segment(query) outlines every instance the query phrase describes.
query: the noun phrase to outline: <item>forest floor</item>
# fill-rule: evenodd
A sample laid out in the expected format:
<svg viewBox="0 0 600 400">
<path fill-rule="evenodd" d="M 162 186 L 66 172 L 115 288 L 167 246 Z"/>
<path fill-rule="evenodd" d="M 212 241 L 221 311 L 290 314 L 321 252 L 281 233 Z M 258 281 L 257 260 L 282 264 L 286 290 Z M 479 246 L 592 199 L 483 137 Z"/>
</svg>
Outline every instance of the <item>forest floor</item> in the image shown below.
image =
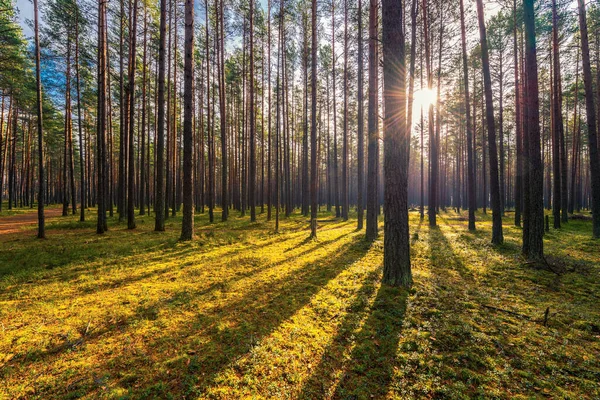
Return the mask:
<svg viewBox="0 0 600 400">
<path fill-rule="evenodd" d="M 0 236 L 0 398 L 253 398 L 354 399 L 377 398 L 600 398 L 600 242 L 591 239 L 591 222 L 576 220 L 545 235 L 545 249 L 554 272 L 526 264 L 520 256 L 520 229 L 512 226 L 510 213 L 504 221 L 505 245 L 490 246 L 491 217 L 478 213 L 478 232 L 467 231 L 466 213 L 442 212 L 436 229 L 411 211 L 411 245 L 414 285 L 410 292 L 381 285 L 382 238 L 369 246 L 357 230 L 355 218 L 345 223 L 320 213 L 318 240 L 308 240 L 308 220 L 298 215 L 282 220 L 279 234 L 273 233 L 273 224 L 260 214 L 258 223 L 233 216 L 229 222 L 209 225 L 207 215 L 196 216 L 196 241 L 178 243 L 181 218 L 168 219 L 166 233 L 153 233 L 153 216 L 137 217 L 138 229 L 131 231 L 111 218 L 107 234 L 95 235 L 94 212 L 88 212 L 90 222 L 78 223 L 79 216 L 48 217 L 46 241 L 35 239 L 35 224 Z"/>
</svg>

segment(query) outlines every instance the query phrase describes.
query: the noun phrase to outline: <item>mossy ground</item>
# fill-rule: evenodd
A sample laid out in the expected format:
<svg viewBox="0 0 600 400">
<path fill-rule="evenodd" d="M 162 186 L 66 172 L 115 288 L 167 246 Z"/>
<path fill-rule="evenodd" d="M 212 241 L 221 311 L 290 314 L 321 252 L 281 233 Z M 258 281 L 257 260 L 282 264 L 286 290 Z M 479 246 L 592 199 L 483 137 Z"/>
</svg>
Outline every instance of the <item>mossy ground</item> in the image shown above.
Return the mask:
<svg viewBox="0 0 600 400">
<path fill-rule="evenodd" d="M 431 228 L 411 211 L 411 241 L 414 287 L 410 292 L 381 285 L 382 239 L 367 245 L 353 218 L 344 223 L 322 212 L 318 240 L 308 240 L 308 220 L 299 216 L 283 219 L 279 235 L 261 213 L 258 223 L 233 216 L 229 222 L 209 225 L 207 215 L 196 215 L 196 241 L 179 243 L 180 218 L 168 219 L 166 233 L 153 233 L 153 216 L 137 217 L 138 228 L 131 232 L 111 218 L 107 234 L 97 235 L 92 211 L 88 222 L 79 224 L 77 216 L 49 218 L 46 241 L 34 239 L 35 226 L 0 239 L 0 398 L 302 398 L 306 399 L 339 398 L 600 398 L 600 242 L 592 240 L 590 221 L 572 221 L 559 231 L 552 230 L 545 238 L 546 254 L 561 262 L 562 274 L 527 266 L 520 257 L 520 229 L 512 227 L 508 216 L 504 222 L 505 244 L 499 247 L 489 245 L 491 218 L 478 213 L 478 232 L 471 233 L 466 230 L 466 213 L 447 212 L 440 214 L 439 228 Z M 541 321 L 548 306 L 550 310 L 547 327 Z"/>
</svg>

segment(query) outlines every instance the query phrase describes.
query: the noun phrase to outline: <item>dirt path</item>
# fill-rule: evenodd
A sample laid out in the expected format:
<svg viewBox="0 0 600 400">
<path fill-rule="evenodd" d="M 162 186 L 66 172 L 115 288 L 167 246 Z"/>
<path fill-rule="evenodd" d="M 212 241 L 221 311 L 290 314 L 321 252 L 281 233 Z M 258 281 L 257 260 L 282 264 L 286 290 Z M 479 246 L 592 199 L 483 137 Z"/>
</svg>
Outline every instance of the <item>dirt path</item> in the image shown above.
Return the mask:
<svg viewBox="0 0 600 400">
<path fill-rule="evenodd" d="M 29 226 L 37 224 L 37 211 L 33 211 L 17 215 L 8 216 L 4 217 L 0 217 L 0 237 L 20 232 L 23 227 Z M 45 218 L 56 217 L 62 215 L 62 208 L 49 208 L 45 210 Z"/>
</svg>

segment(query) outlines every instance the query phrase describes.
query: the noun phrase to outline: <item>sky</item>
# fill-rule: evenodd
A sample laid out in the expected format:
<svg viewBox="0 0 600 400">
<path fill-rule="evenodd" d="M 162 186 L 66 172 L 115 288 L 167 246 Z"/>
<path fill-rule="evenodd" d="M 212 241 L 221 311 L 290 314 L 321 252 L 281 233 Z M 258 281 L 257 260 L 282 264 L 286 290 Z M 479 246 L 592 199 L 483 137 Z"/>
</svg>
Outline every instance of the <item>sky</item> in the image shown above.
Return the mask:
<svg viewBox="0 0 600 400">
<path fill-rule="evenodd" d="M 29 39 L 33 37 L 33 32 L 26 22 L 28 20 L 33 20 L 33 3 L 29 0 L 17 0 L 16 2 L 18 11 L 18 20 L 23 30 L 23 32 L 26 38 Z"/>
</svg>

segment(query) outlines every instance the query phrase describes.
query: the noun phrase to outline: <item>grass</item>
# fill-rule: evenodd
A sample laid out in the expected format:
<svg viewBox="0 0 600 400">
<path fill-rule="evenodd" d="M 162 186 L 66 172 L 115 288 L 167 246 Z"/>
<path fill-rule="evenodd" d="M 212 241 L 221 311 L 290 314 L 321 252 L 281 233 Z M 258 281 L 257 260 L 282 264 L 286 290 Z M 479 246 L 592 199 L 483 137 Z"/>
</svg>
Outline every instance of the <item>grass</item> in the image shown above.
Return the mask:
<svg viewBox="0 0 600 400">
<path fill-rule="evenodd" d="M 77 216 L 50 218 L 46 241 L 34 239 L 35 226 L 0 238 L 0 398 L 222 398 L 346 398 L 600 398 L 600 252 L 597 241 L 592 241 L 590 221 L 572 221 L 560 231 L 550 230 L 545 239 L 546 254 L 565 265 L 565 272 L 560 274 L 527 266 L 519 256 L 521 230 L 504 221 L 505 244 L 496 248 L 489 244 L 491 218 L 478 213 L 478 232 L 471 233 L 466 230 L 466 213 L 441 213 L 438 228 L 430 228 L 411 211 L 411 250 L 415 285 L 410 292 L 381 285 L 382 239 L 368 245 L 355 227 L 356 221 L 341 222 L 322 212 L 318 240 L 308 240 L 308 220 L 296 215 L 281 222 L 281 233 L 275 235 L 262 214 L 256 224 L 234 216 L 229 222 L 210 225 L 205 214 L 196 216 L 196 240 L 190 243 L 178 243 L 181 218 L 168 219 L 166 233 L 153 233 L 153 217 L 137 217 L 138 229 L 129 231 L 112 219 L 108 234 L 96 236 L 94 221 L 79 224 Z M 541 321 L 548 306 L 550 310 L 547 327 Z"/>
</svg>

